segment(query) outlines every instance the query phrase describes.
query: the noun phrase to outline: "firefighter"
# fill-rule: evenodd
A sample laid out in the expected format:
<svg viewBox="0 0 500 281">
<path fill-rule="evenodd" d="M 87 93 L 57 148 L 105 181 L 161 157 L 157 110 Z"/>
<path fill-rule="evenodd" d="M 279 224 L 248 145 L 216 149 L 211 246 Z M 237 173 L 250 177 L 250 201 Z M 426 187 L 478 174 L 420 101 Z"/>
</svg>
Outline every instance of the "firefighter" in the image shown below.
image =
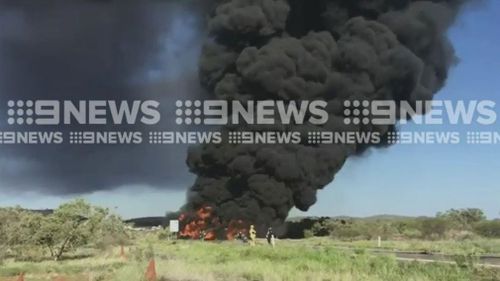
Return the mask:
<svg viewBox="0 0 500 281">
<path fill-rule="evenodd" d="M 237 240 L 239 240 L 244 243 L 248 243 L 248 238 L 244 233 L 240 231 L 240 233 L 239 231 L 236 237 Z"/>
<path fill-rule="evenodd" d="M 275 235 L 273 231 L 272 227 L 269 227 L 267 232 L 266 237 L 267 240 L 269 245 L 271 245 L 274 249 L 275 245 Z"/>
<path fill-rule="evenodd" d="M 250 244 L 251 246 L 255 246 L 256 244 L 256 233 L 257 235 L 254 225 L 251 225 L 250 228 L 249 232 L 250 238 Z"/>
<path fill-rule="evenodd" d="M 204 241 L 206 238 L 206 231 L 204 230 L 202 230 L 199 235 L 199 239 L 200 241 Z"/>
</svg>

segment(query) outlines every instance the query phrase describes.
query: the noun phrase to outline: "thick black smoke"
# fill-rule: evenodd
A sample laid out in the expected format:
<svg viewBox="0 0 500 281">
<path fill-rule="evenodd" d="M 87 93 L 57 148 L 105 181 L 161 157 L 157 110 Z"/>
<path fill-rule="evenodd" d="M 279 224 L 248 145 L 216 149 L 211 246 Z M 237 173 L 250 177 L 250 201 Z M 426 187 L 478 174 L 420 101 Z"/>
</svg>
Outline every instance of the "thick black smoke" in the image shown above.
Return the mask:
<svg viewBox="0 0 500 281">
<path fill-rule="evenodd" d="M 445 84 L 450 67 L 457 61 L 446 32 L 454 22 L 466 1 L 450 0 L 419 1 L 413 0 L 231 0 L 220 1 L 209 22 L 210 39 L 205 43 L 200 63 L 200 77 L 202 84 L 215 97 L 230 100 L 326 100 L 329 104 L 330 121 L 324 126 L 312 128 L 293 126 L 284 130 L 323 130 L 337 132 L 379 132 L 384 136 L 395 128 L 387 126 L 345 125 L 343 106 L 345 100 L 384 100 L 407 101 L 430 100 Z M 317 191 L 329 184 L 349 156 L 361 153 L 366 147 L 351 145 L 312 145 L 305 143 L 298 145 L 210 145 L 193 149 L 189 153 L 188 166 L 198 177 L 190 191 L 185 209 L 195 209 L 206 204 L 215 207 L 218 216 L 226 223 L 234 219 L 243 219 L 261 226 L 282 224 L 293 206 L 306 212 L 316 201 Z"/>
<path fill-rule="evenodd" d="M 6 104 L 8 100 L 56 99 L 61 100 L 140 100 L 153 99 L 161 102 L 162 125 L 175 118 L 166 114 L 176 110 L 169 107 L 179 98 L 199 94 L 200 90 L 197 81 L 197 60 L 205 31 L 205 3 L 194 1 L 74 0 L 0 0 L 0 113 L 0 130 L 5 131 L 13 130 L 7 125 Z M 1 192 L 38 191 L 51 194 L 77 194 L 135 184 L 169 188 L 182 186 L 191 178 L 177 160 L 185 157 L 185 147 L 147 146 L 85 146 L 1 145 L 0 150 L 0 164 Z M 53 130 L 95 130 L 108 129 L 116 131 L 141 130 L 140 126 L 118 128 L 88 127 L 78 128 L 74 126 Z M 154 129 L 170 129 L 162 126 Z"/>
</svg>

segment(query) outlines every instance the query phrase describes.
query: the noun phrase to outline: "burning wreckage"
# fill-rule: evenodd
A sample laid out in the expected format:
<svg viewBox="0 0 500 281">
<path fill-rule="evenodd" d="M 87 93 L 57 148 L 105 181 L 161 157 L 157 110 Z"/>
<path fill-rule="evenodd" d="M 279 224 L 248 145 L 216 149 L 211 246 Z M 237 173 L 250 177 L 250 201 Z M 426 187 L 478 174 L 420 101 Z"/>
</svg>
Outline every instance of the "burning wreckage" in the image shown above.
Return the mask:
<svg viewBox="0 0 500 281">
<path fill-rule="evenodd" d="M 344 101 L 392 100 L 409 102 L 428 101 L 445 85 L 450 67 L 456 62 L 454 50 L 447 36 L 447 32 L 454 22 L 467 0 L 385 0 L 375 1 L 353 0 L 226 0 L 217 2 L 208 22 L 209 37 L 204 45 L 199 64 L 200 82 L 211 98 L 231 101 L 268 100 L 300 101 L 307 100 L 322 100 L 328 103 L 329 122 L 323 126 L 293 125 L 267 127 L 252 125 L 222 128 L 221 130 L 265 131 L 270 129 L 285 131 L 377 132 L 385 136 L 397 129 L 393 126 L 380 126 L 368 124 L 345 124 Z M 250 225 L 255 225 L 258 234 L 262 237 L 269 226 L 273 226 L 277 234 L 283 233 L 283 224 L 292 208 L 307 211 L 317 200 L 317 193 L 332 181 L 349 156 L 359 155 L 371 147 L 365 145 L 347 144 L 327 145 L 311 144 L 303 140 L 300 144 L 257 145 L 212 144 L 191 148 L 186 163 L 197 178 L 188 193 L 188 201 L 181 211 L 181 237 L 195 239 L 233 239 L 240 233 L 247 235 Z"/>
<path fill-rule="evenodd" d="M 235 240 L 236 239 L 243 240 L 246 242 L 250 225 L 241 220 L 236 220 L 232 221 L 227 224 L 223 224 L 218 217 L 214 215 L 214 208 L 207 206 L 205 206 L 194 212 L 184 213 L 179 216 L 179 221 L 182 225 L 182 229 L 179 233 L 179 238 L 190 239 L 197 239 L 209 241 L 219 239 Z"/>
</svg>

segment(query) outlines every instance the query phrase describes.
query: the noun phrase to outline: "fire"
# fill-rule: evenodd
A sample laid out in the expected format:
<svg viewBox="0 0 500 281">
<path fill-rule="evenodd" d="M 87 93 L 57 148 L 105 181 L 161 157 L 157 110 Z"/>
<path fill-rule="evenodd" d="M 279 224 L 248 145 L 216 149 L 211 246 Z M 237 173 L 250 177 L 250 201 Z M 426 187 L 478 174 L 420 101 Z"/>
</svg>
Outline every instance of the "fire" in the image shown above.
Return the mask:
<svg viewBox="0 0 500 281">
<path fill-rule="evenodd" d="M 180 215 L 179 220 L 180 222 L 184 223 L 184 226 L 178 235 L 182 238 L 189 239 L 197 240 L 195 239 L 206 240 L 216 240 L 216 234 L 214 228 L 215 227 L 214 222 L 218 220 L 213 218 L 213 208 L 208 206 L 200 208 L 197 212 L 191 213 L 185 213 Z"/>
<path fill-rule="evenodd" d="M 212 241 L 216 240 L 216 233 L 213 231 L 208 231 L 210 232 L 206 233 L 204 240 L 208 241 Z"/>
<path fill-rule="evenodd" d="M 200 220 L 205 220 L 209 219 L 212 215 L 212 211 L 213 212 L 211 207 L 204 207 L 206 208 L 202 208 L 197 211 L 198 218 L 202 219 Z"/>
<path fill-rule="evenodd" d="M 198 240 L 202 240 L 211 241 L 219 238 L 223 239 L 232 240 L 237 239 L 239 234 L 248 237 L 248 232 L 249 224 L 241 220 L 234 220 L 229 222 L 226 228 L 225 235 L 222 234 L 226 223 L 221 223 L 219 219 L 215 214 L 214 207 L 206 206 L 195 211 L 183 213 L 179 216 L 179 220 L 181 223 L 181 230 L 179 233 L 179 238 Z"/>
<path fill-rule="evenodd" d="M 179 221 L 184 221 L 186 218 L 186 214 L 181 214 L 179 217 Z"/>
<path fill-rule="evenodd" d="M 234 220 L 229 223 L 229 224 L 227 228 L 226 235 L 226 239 L 228 240 L 232 240 L 236 239 L 239 234 L 246 235 L 244 236 L 248 237 L 248 224 L 246 223 L 242 220 Z"/>
</svg>

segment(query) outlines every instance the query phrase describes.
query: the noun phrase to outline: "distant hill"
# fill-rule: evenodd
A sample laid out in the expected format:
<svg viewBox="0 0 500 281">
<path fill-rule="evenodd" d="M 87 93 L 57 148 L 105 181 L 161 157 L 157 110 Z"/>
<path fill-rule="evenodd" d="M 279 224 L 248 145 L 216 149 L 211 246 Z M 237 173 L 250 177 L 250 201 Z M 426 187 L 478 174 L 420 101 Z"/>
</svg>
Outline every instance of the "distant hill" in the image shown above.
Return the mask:
<svg viewBox="0 0 500 281">
<path fill-rule="evenodd" d="M 405 216 L 393 215 L 383 214 L 385 215 L 377 215 L 364 218 L 360 218 L 360 219 L 367 220 L 399 220 L 414 219 L 418 217 Z"/>
<path fill-rule="evenodd" d="M 165 221 L 165 217 L 145 217 L 143 218 L 136 218 L 124 221 L 126 222 L 124 223 L 131 224 L 135 227 L 142 228 L 144 228 L 155 227 L 164 225 Z"/>
<path fill-rule="evenodd" d="M 304 220 L 319 220 L 324 219 L 345 220 L 369 220 L 367 221 L 374 220 L 397 220 L 414 219 L 419 217 L 402 216 L 396 215 L 389 215 L 385 214 L 383 215 L 378 215 L 367 217 L 358 217 L 346 216 L 324 217 L 311 216 L 299 217 L 292 217 L 287 219 L 287 222 L 298 222 Z"/>
<path fill-rule="evenodd" d="M 35 210 L 31 210 L 29 209 L 25 211 L 41 214 L 44 215 L 49 215 L 53 213 L 55 211 L 51 209 L 45 209 Z"/>
</svg>

